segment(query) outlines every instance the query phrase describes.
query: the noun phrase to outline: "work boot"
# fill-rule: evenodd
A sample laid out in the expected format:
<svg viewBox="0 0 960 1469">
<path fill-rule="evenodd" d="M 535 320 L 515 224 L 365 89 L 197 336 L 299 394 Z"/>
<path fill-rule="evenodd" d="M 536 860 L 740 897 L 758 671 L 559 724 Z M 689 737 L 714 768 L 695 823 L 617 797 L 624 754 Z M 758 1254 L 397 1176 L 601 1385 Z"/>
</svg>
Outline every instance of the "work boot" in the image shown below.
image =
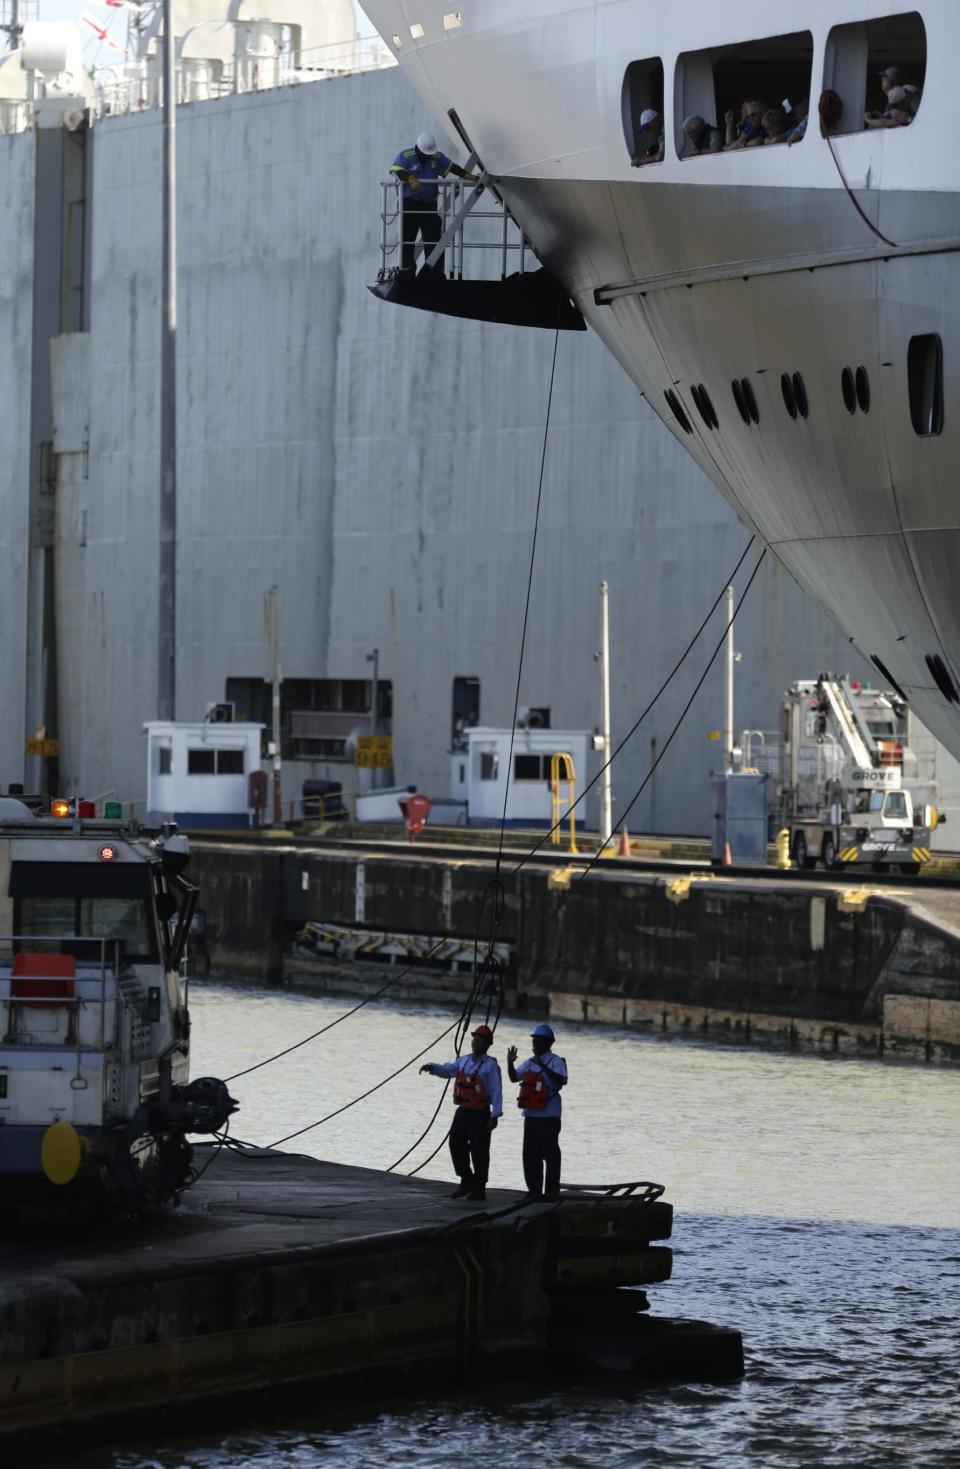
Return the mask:
<svg viewBox="0 0 960 1469">
<path fill-rule="evenodd" d="M 449 1196 L 453 1199 L 459 1199 L 469 1196 L 474 1186 L 472 1180 L 461 1181 L 459 1187 Z"/>
<path fill-rule="evenodd" d="M 467 1195 L 468 1201 L 473 1202 L 481 1202 L 486 1200 L 486 1191 L 484 1186 L 479 1185 L 475 1185 Z"/>
</svg>

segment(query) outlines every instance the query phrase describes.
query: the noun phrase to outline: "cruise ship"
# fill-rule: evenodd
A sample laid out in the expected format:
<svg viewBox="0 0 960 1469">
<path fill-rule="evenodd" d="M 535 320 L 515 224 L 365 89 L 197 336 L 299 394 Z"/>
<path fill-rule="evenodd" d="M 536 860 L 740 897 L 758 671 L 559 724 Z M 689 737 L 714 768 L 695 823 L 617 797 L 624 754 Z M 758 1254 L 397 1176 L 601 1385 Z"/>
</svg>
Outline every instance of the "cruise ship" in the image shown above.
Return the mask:
<svg viewBox="0 0 960 1469">
<path fill-rule="evenodd" d="M 960 160 L 948 161 L 943 131 L 960 37 L 960 6 L 945 0 L 902 11 L 888 0 L 809 0 L 802 8 L 784 3 L 657 6 L 630 0 L 457 0 L 366 0 L 366 11 L 446 137 L 475 151 L 539 255 L 666 425 L 785 567 L 954 754 L 960 754 L 960 605 L 953 582 L 960 544 L 955 498 L 957 442 L 949 370 L 960 341 L 958 310 Z M 798 144 L 698 151 L 683 124 L 696 117 L 725 134 L 751 98 L 798 115 L 809 98 L 809 125 Z M 909 91 L 910 124 L 871 126 L 889 107 L 882 80 L 889 66 Z M 645 111 L 664 118 L 662 157 L 641 135 Z"/>
</svg>

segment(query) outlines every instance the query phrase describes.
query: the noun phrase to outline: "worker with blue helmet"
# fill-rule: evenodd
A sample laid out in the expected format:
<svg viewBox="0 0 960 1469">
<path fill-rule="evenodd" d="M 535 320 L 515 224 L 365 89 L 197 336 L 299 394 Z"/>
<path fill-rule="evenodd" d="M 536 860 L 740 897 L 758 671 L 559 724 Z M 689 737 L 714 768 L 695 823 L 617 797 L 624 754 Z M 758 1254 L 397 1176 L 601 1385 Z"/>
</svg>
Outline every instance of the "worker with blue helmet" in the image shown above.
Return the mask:
<svg viewBox="0 0 960 1469">
<path fill-rule="evenodd" d="M 562 1106 L 561 1090 L 569 1081 L 566 1061 L 553 1053 L 554 1033 L 549 1024 L 539 1023 L 531 1035 L 533 1056 L 517 1065 L 517 1046 L 510 1046 L 507 1055 L 508 1073 L 511 1081 L 520 1084 L 518 1103 L 524 1115 L 523 1170 L 529 1197 L 535 1201 L 554 1201 L 559 1198 L 561 1165 L 560 1135 Z"/>
</svg>

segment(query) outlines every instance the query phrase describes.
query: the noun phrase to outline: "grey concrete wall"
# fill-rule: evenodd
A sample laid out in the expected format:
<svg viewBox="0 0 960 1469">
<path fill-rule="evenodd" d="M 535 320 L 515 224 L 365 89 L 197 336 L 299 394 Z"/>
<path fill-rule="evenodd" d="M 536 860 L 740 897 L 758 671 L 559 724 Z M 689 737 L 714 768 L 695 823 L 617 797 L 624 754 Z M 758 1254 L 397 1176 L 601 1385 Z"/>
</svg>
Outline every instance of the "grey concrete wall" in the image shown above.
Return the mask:
<svg viewBox="0 0 960 1469">
<path fill-rule="evenodd" d="M 380 303 L 365 290 L 378 268 L 378 183 L 390 158 L 424 125 L 420 107 L 397 70 L 179 109 L 179 506 L 178 715 L 194 719 L 225 692 L 225 679 L 267 673 L 262 596 L 274 581 L 280 586 L 283 673 L 289 677 L 367 678 L 366 650 L 380 646 L 382 676 L 393 681 L 396 777 L 437 795 L 448 792 L 451 683 L 456 674 L 480 676 L 482 722 L 510 720 L 552 349 L 551 334 L 434 318 Z M 696 627 L 746 543 L 747 532 L 591 335 L 561 338 L 521 704 L 550 706 L 555 726 L 592 728 L 598 720 L 598 583 L 611 583 L 614 737 L 628 727 Z M 92 212 L 89 506 L 86 533 L 82 749 L 65 718 L 65 769 L 82 771 L 86 789 L 145 795 L 143 721 L 155 714 L 160 116 L 149 113 L 97 123 Z M 755 584 L 738 637 L 737 726 L 772 727 L 785 684 L 828 667 L 860 671 L 837 634 L 770 559 Z M 705 734 L 723 723 L 723 673 L 718 665 L 629 823 L 634 829 L 707 830 L 708 772 L 720 749 Z M 719 613 L 698 653 L 615 768 L 616 815 L 623 810 L 683 704 L 722 628 Z M 288 768 L 285 795 L 296 796 L 304 773 L 344 775 L 344 767 Z"/>
<path fill-rule="evenodd" d="M 24 766 L 28 532 L 29 527 L 30 427 L 35 138 L 33 134 L 0 137 L 0 172 L 3 206 L 0 210 L 0 565 L 4 571 L 0 579 L 0 669 L 3 691 L 0 719 L 0 785 L 22 779 Z"/>
</svg>

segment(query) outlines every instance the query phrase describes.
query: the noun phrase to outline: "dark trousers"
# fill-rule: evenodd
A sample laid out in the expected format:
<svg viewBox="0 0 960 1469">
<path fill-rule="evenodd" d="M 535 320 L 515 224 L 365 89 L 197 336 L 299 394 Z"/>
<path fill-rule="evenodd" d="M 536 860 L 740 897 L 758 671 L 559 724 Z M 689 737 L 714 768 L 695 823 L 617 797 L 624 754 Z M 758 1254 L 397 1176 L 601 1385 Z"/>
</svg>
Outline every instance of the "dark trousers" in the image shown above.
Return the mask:
<svg viewBox="0 0 960 1469">
<path fill-rule="evenodd" d="M 404 202 L 402 221 L 402 241 L 401 266 L 404 271 L 413 272 L 415 264 L 415 246 L 418 234 L 422 237 L 428 256 L 433 245 L 439 241 L 442 232 L 440 212 L 435 208 L 427 207 L 412 200 Z M 444 271 L 444 256 L 441 256 L 435 268 L 437 275 Z"/>
<path fill-rule="evenodd" d="M 488 1179 L 491 1135 L 489 1108 L 471 1110 L 461 1106 L 456 1109 L 449 1137 L 449 1145 L 454 1169 L 462 1182 L 470 1182 L 483 1187 Z"/>
<path fill-rule="evenodd" d="M 523 1152 L 522 1156 L 524 1176 L 528 1192 L 536 1195 L 558 1193 L 560 1185 L 561 1153 L 559 1142 L 561 1119 L 557 1117 L 549 1118 L 534 1118 L 527 1116 L 524 1120 Z"/>
</svg>

